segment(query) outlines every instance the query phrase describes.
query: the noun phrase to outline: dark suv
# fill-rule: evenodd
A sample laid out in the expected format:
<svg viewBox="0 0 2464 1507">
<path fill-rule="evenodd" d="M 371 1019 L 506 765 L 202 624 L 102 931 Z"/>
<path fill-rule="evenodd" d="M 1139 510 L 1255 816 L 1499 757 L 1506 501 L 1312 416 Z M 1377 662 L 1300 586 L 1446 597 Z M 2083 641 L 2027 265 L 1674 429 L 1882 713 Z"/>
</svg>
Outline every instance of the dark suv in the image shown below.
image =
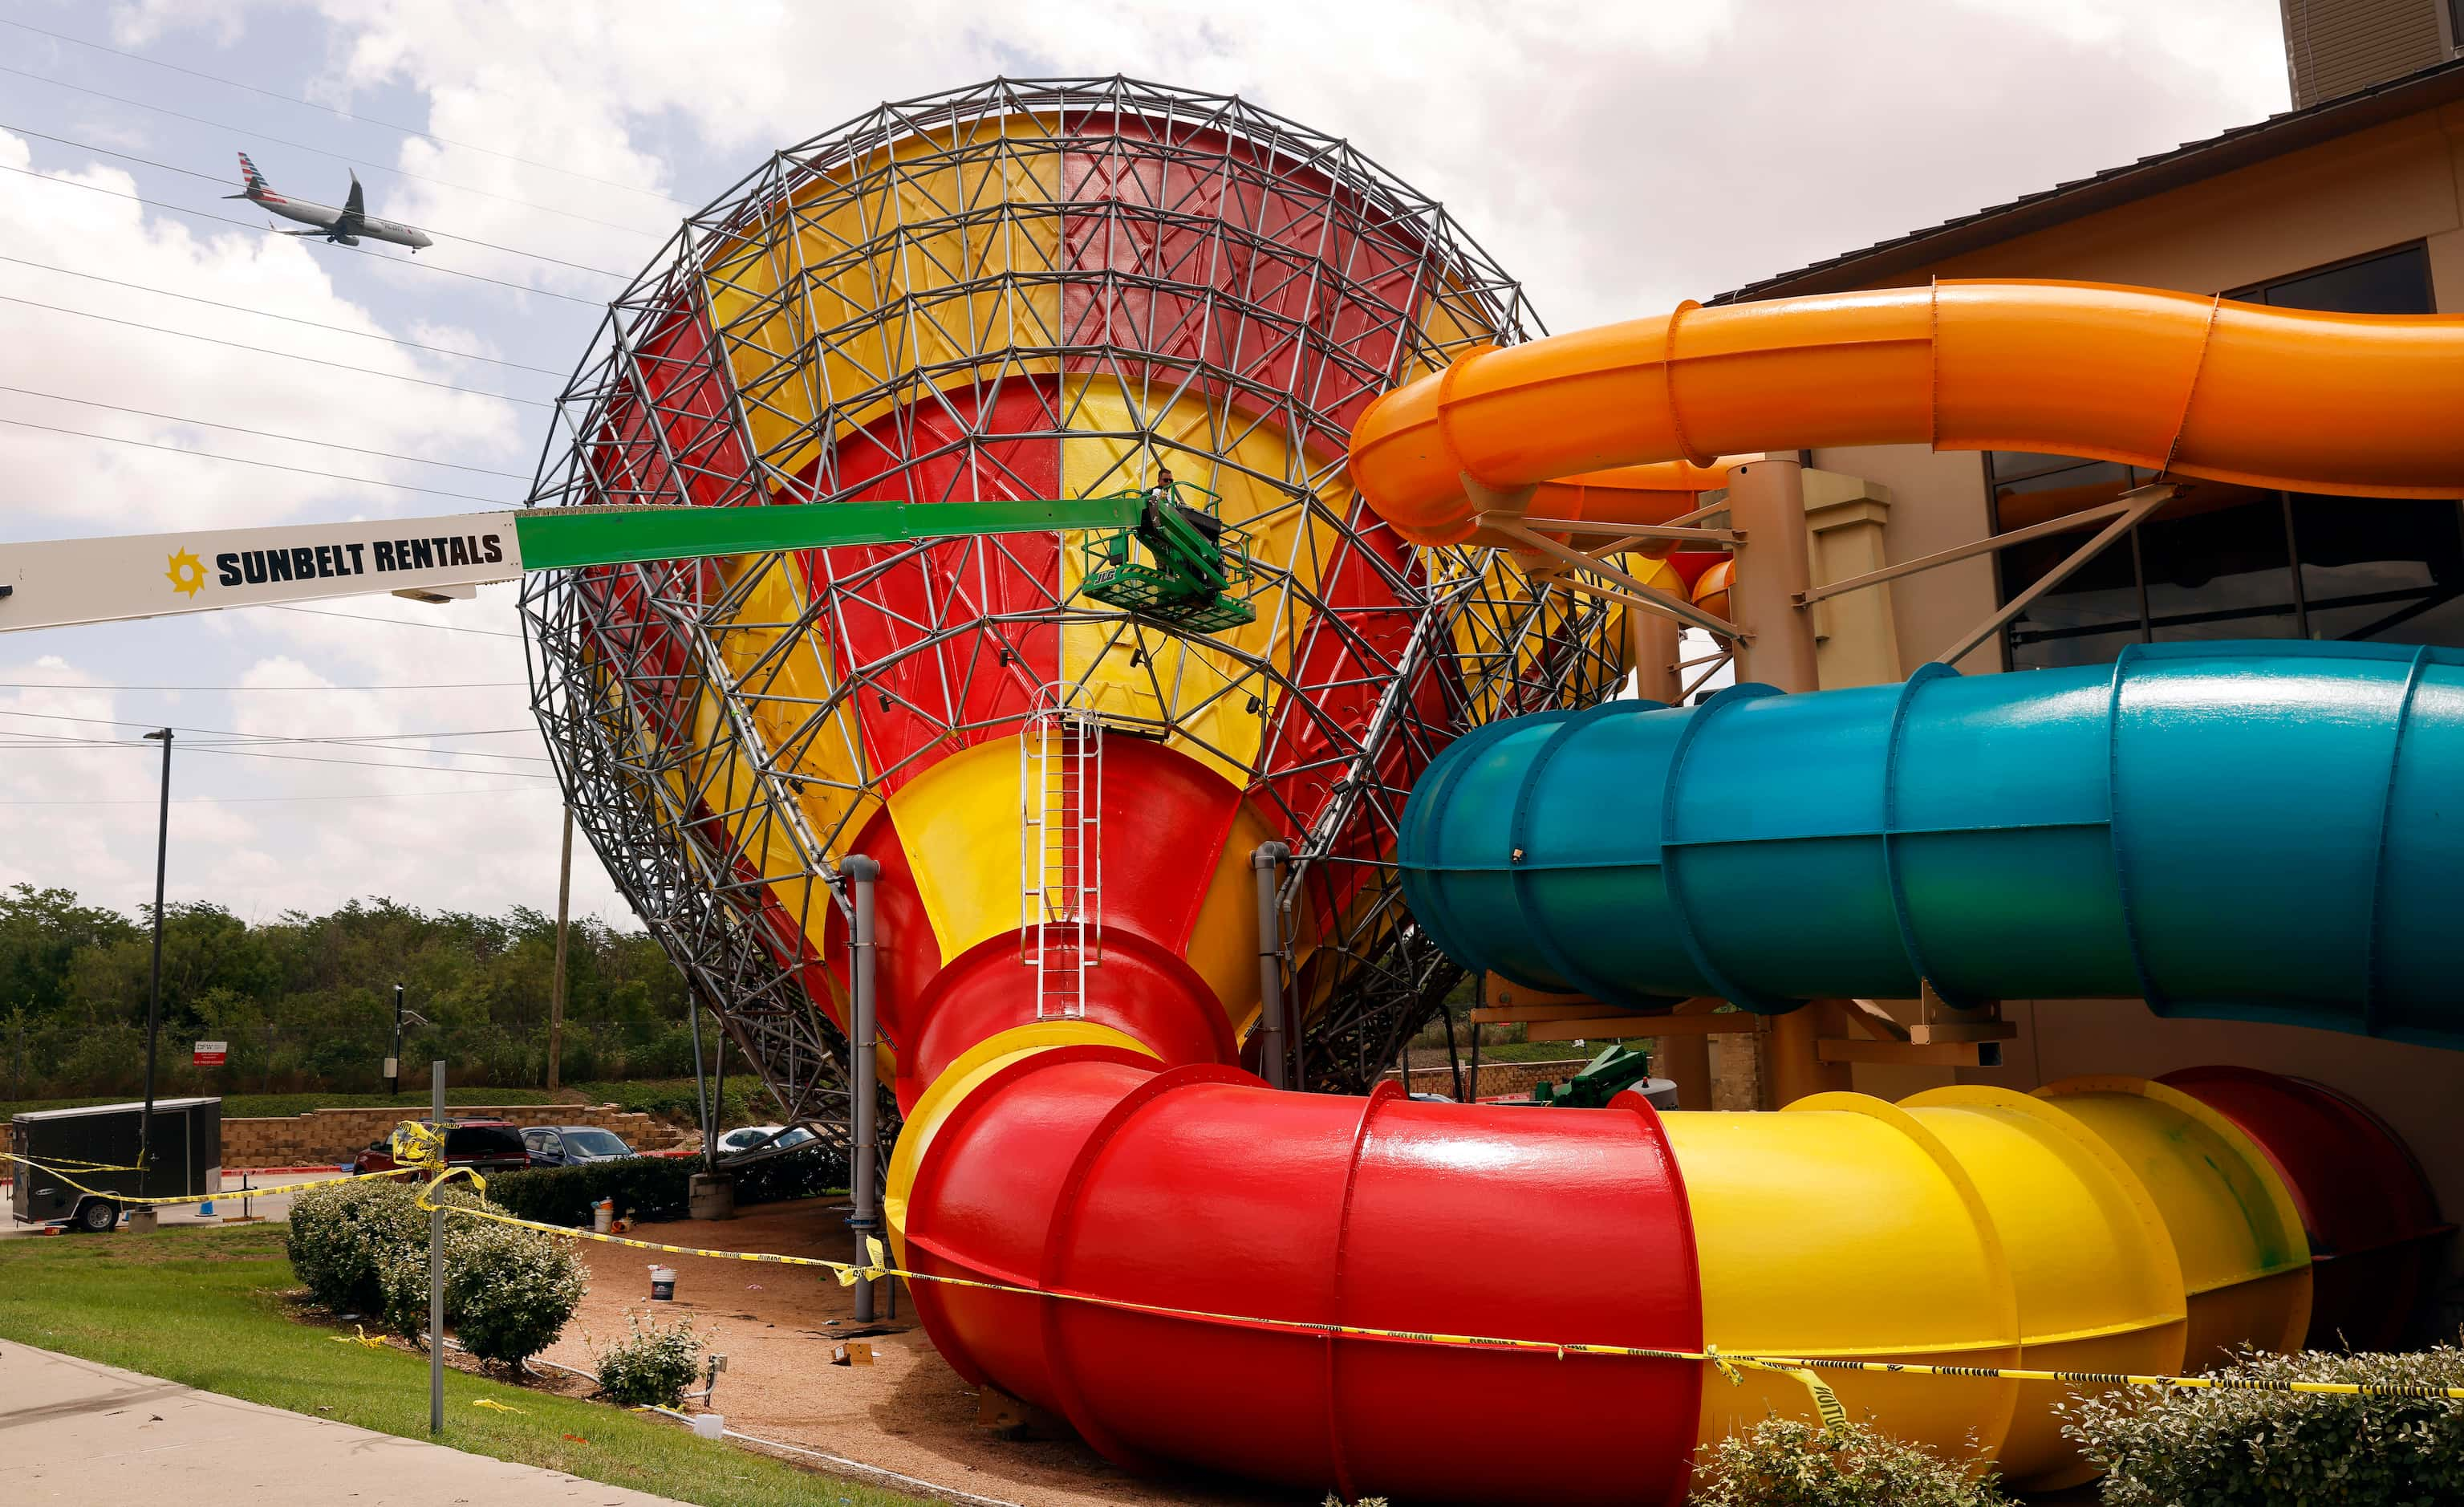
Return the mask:
<svg viewBox="0 0 2464 1507">
<path fill-rule="evenodd" d="M 516 1126 L 501 1119 L 450 1119 L 445 1122 L 445 1152 L 449 1165 L 470 1168 L 483 1175 L 525 1169 L 531 1165 L 531 1158 Z M 399 1169 L 387 1141 L 379 1141 L 358 1153 L 351 1167 L 354 1173 L 373 1173 Z"/>
<path fill-rule="evenodd" d="M 604 1128 L 584 1125 L 524 1128 L 520 1134 L 534 1166 L 559 1166 L 632 1158 L 640 1154 L 617 1135 Z"/>
</svg>

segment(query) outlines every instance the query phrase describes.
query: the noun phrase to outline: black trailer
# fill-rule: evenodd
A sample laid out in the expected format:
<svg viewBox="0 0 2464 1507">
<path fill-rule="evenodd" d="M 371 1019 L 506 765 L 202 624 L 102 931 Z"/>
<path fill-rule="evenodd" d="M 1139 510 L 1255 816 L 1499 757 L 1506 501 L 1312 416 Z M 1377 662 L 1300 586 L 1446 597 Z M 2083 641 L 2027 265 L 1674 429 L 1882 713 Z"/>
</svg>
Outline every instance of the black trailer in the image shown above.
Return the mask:
<svg viewBox="0 0 2464 1507">
<path fill-rule="evenodd" d="M 11 1152 L 50 1170 L 15 1163 L 11 1215 L 19 1223 L 68 1222 L 73 1229 L 96 1232 L 112 1230 L 120 1218 L 122 1198 L 211 1197 L 220 1187 L 221 1100 L 217 1097 L 156 1099 L 148 1169 L 137 1171 L 144 1107 L 142 1102 L 19 1113 L 11 1119 Z"/>
</svg>

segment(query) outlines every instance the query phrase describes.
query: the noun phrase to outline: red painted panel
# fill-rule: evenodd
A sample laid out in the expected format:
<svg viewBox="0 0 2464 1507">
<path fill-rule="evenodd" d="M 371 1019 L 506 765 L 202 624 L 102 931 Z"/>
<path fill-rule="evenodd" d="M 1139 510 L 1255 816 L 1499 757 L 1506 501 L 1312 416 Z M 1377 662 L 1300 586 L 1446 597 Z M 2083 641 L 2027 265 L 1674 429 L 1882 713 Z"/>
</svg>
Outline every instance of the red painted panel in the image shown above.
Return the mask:
<svg viewBox="0 0 2464 1507">
<path fill-rule="evenodd" d="M 2373 1350 L 2402 1349 L 2417 1339 L 2430 1286 L 2438 1274 L 2441 1245 L 2455 1228 L 2442 1219 L 2426 1176 L 2402 1140 L 2365 1106 L 2320 1083 L 2240 1067 L 2214 1066 L 2180 1070 L 2158 1080 L 2195 1097 L 2231 1119 L 2265 1150 L 2294 1196 L 2314 1253 L 2314 1300 L 2307 1344 L 2316 1348 Z"/>
<path fill-rule="evenodd" d="M 854 546 L 804 552 L 804 566 L 815 587 L 838 587 L 838 610 L 819 628 L 841 676 L 865 669 L 871 683 L 857 700 L 858 725 L 871 771 L 888 771 L 881 792 L 895 790 L 953 751 L 1011 733 L 1058 672 L 1058 631 L 1047 617 L 995 623 L 919 650 L 936 629 L 1048 612 L 1060 571 L 1058 536 L 1032 534 L 944 540 L 924 545 Z M 800 480 L 854 499 L 917 502 L 1022 500 L 1060 496 L 1061 440 L 1014 437 L 966 445 L 969 432 L 999 434 L 1058 428 L 1052 381 L 1017 378 L 1003 383 L 987 411 L 974 389 L 958 388 L 887 416 L 841 442 L 832 477 L 818 481 L 818 460 Z"/>
<path fill-rule="evenodd" d="M 1339 446 L 1350 426 L 1391 377 L 1404 335 L 1428 294 L 1426 249 L 1414 228 L 1398 224 L 1302 163 L 1187 123 L 1089 113 L 1064 122 L 1076 135 L 1110 135 L 1111 150 L 1072 150 L 1063 158 L 1063 196 L 1071 203 L 1106 206 L 1104 213 L 1066 217 L 1062 228 L 1066 265 L 1076 271 L 1113 271 L 1125 275 L 1064 287 L 1063 323 L 1068 342 L 1121 346 L 1099 364 L 1106 370 L 1133 365 L 1140 351 L 1175 359 L 1174 382 L 1189 361 L 1212 364 L 1269 390 L 1294 393 L 1333 422 L 1315 440 Z"/>
</svg>

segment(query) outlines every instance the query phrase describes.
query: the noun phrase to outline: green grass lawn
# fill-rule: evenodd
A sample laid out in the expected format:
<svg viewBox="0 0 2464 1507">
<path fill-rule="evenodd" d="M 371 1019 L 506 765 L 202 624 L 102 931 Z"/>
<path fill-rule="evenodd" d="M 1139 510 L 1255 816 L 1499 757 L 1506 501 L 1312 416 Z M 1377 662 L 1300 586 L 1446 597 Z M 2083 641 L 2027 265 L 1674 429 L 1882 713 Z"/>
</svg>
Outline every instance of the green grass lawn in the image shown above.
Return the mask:
<svg viewBox="0 0 2464 1507">
<path fill-rule="evenodd" d="M 103 1363 L 220 1393 L 404 1437 L 428 1438 L 428 1366 L 425 1355 L 333 1342 L 330 1330 L 294 1319 L 286 1296 L 296 1287 L 277 1226 L 246 1226 L 99 1236 L 0 1240 L 0 1338 Z M 920 1499 L 803 1471 L 732 1445 L 693 1438 L 680 1424 L 447 1370 L 445 1443 L 466 1451 L 715 1507 L 913 1507 Z M 483 1398 L 521 1409 L 513 1414 L 473 1406 Z"/>
</svg>

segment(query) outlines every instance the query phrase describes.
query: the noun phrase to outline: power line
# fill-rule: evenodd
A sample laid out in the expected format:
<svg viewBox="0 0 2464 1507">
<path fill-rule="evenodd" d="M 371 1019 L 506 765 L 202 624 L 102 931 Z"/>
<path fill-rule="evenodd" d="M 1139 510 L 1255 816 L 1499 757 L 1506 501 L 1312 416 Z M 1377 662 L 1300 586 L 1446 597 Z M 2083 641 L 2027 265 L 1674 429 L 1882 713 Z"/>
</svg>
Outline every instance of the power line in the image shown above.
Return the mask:
<svg viewBox="0 0 2464 1507">
<path fill-rule="evenodd" d="M 565 375 L 559 370 L 350 328 L 139 283 L 102 277 L 95 274 L 0 254 L 0 262 L 7 262 L 164 297 L 419 350 L 555 377 Z"/>
<path fill-rule="evenodd" d="M 2 294 L 0 302 L 13 303 L 255 353 L 475 396 L 521 406 L 554 408 L 553 403 L 462 386 L 458 384 L 380 370 L 363 366 L 302 355 L 228 340 Z"/>
<path fill-rule="evenodd" d="M 252 804 L 367 801 L 372 800 L 428 799 L 446 794 L 457 796 L 513 793 L 539 793 L 539 786 L 420 791 L 375 792 L 327 795 L 237 797 L 202 797 L 175 799 L 168 804 Z M 156 798 L 107 798 L 61 800 L 0 801 L 0 807 L 76 807 L 114 805 L 156 806 Z"/>
<path fill-rule="evenodd" d="M 379 457 L 524 481 L 531 479 L 525 475 L 323 440 L 165 413 L 0 384 L 0 391 L 163 420 L 170 423 L 219 430 L 280 441 L 334 449 Z"/>
<path fill-rule="evenodd" d="M 181 206 L 54 176 L 35 169 L 0 166 L 0 169 L 49 184 L 85 190 L 209 221 L 231 225 L 263 234 L 283 234 L 277 230 L 219 213 Z M 334 249 L 374 258 L 398 266 L 407 266 L 488 283 L 519 292 L 596 308 L 601 306 L 596 300 L 569 296 L 521 283 L 405 256 L 383 255 L 367 250 L 328 241 Z"/>
<path fill-rule="evenodd" d="M 78 93 L 283 146 L 330 158 L 349 165 L 486 198 L 493 199 L 647 238 L 656 238 L 664 233 L 649 231 L 510 195 L 445 180 L 371 160 L 356 158 L 304 143 L 271 136 L 253 127 L 238 126 L 174 110 L 155 102 L 124 97 L 25 70 L 0 67 L 0 71 Z"/>
<path fill-rule="evenodd" d="M 0 130 L 6 130 L 82 150 L 185 175 L 220 186 L 228 186 L 231 180 L 225 175 L 187 168 L 107 147 L 65 138 L 7 122 L 0 122 Z M 440 237 L 615 279 L 627 280 L 625 274 L 592 267 L 551 255 L 515 248 L 429 227 L 407 226 Z"/>
<path fill-rule="evenodd" d="M 0 17 L 1 22 L 69 43 L 313 109 L 447 145 L 455 146 L 607 187 L 654 198 L 685 208 L 685 202 L 653 189 L 643 188 L 473 144 L 458 142 L 419 129 L 347 111 L 300 97 L 287 95 L 252 84 L 40 28 L 11 18 Z"/>
<path fill-rule="evenodd" d="M 183 752 L 260 759 L 277 762 L 299 762 L 421 772 L 438 772 L 553 781 L 553 774 L 494 769 L 472 769 L 430 764 L 405 764 L 265 752 L 208 745 L 186 745 Z M 0 746 L 33 751 L 59 751 L 103 749 L 154 752 L 154 746 L 142 740 L 105 742 L 66 740 L 43 742 L 0 742 Z M 33 738 L 40 735 L 17 734 L 17 738 Z"/>
<path fill-rule="evenodd" d="M 0 690 L 28 690 L 134 692 L 322 692 L 344 693 L 525 687 L 526 681 L 498 682 L 399 683 L 337 686 L 279 685 L 209 685 L 61 684 L 55 682 L 0 682 Z"/>
<path fill-rule="evenodd" d="M 365 477 L 338 475 L 324 470 L 228 455 L 152 441 L 103 434 L 0 416 L 0 425 L 182 454 L 187 456 L 320 477 L 333 482 L 382 487 L 488 504 L 495 508 L 509 508 L 518 504 L 509 500 Z"/>
<path fill-rule="evenodd" d="M 531 727 L 473 731 L 373 735 L 278 736 L 171 724 L 174 730 L 224 741 L 209 742 L 185 742 L 183 748 L 218 750 L 245 746 L 303 744 L 394 751 L 388 746 L 409 741 L 529 734 L 537 730 Z M 51 713 L 0 711 L 4 717 L 121 727 L 152 727 L 165 724 Z M 550 763 L 546 756 L 440 748 L 422 750 L 454 758 L 476 758 L 509 762 Z M 64 742 L 86 738 L 81 746 L 121 746 L 119 741 L 94 740 L 90 735 L 54 735 L 12 729 L 0 729 L 0 735 Z M 523 771 L 494 770 L 484 772 L 521 775 Z"/>
<path fill-rule="evenodd" d="M 277 610 L 400 626 L 514 639 L 520 639 L 523 634 L 442 624 L 424 623 L 402 619 L 394 619 L 281 605 L 266 604 Z"/>
<path fill-rule="evenodd" d="M 178 724 L 165 724 L 152 720 L 130 720 L 57 713 L 45 713 L 16 710 L 0 710 L 0 716 L 27 719 L 152 729 L 167 725 L 177 732 L 271 742 L 340 742 L 519 735 L 537 731 L 529 725 L 506 728 L 383 734 L 279 735 Z"/>
</svg>

